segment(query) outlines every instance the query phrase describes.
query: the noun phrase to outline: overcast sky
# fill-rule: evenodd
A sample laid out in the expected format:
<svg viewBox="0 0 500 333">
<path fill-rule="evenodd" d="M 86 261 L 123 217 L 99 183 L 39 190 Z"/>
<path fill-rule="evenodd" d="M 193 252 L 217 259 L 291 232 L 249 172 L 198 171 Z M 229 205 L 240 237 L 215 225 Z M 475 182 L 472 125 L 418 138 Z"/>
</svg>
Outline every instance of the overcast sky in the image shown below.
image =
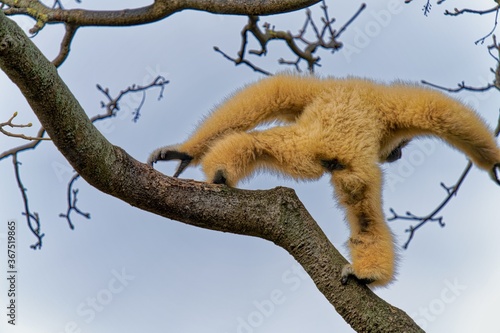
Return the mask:
<svg viewBox="0 0 500 333">
<path fill-rule="evenodd" d="M 0 231 L 1 274 L 6 275 L 6 221 L 17 221 L 18 313 L 16 328 L 7 324 L 6 309 L 2 310 L 0 332 L 33 333 L 88 332 L 168 332 L 241 333 L 300 332 L 336 333 L 353 332 L 288 253 L 266 240 L 199 229 L 144 212 L 92 188 L 82 178 L 76 182 L 79 209 L 91 213 L 91 220 L 73 215 L 74 230 L 58 215 L 66 211 L 66 186 L 73 169 L 50 142 L 44 142 L 34 151 L 19 154 L 23 184 L 28 190 L 30 209 L 40 215 L 44 237 L 42 251 L 28 248 L 35 241 L 22 214 L 23 205 L 10 158 L 0 161 L 1 188 Z M 158 91 L 148 91 L 139 122 L 132 122 L 132 111 L 140 102 L 142 95 L 126 99 L 118 116 L 97 125 L 107 138 L 143 162 L 154 148 L 185 140 L 202 117 L 234 90 L 263 76 L 243 66 L 236 67 L 213 50 L 214 45 L 235 56 L 240 44 L 240 32 L 247 18 L 185 11 L 157 23 L 129 28 L 83 28 L 77 32 L 69 58 L 58 71 L 90 117 L 101 112 L 100 102 L 104 97 L 96 88 L 96 83 L 109 88 L 112 95 L 132 84 L 146 84 L 159 74 L 170 80 L 162 100 L 157 101 Z M 500 190 L 484 172 L 474 168 L 460 191 L 443 212 L 446 228 L 431 223 L 418 231 L 408 250 L 400 250 L 397 280 L 387 288 L 375 290 L 383 299 L 409 313 L 428 332 L 498 332 L 498 312 L 500 308 L 499 215 Z M 334 55 L 323 51 L 319 75 L 368 77 L 386 83 L 394 80 L 427 81 L 451 87 L 462 81 L 476 87 L 492 80 L 493 59 L 487 54 L 486 45 L 473 44 L 493 28 L 494 16 L 444 17 L 443 10 L 472 5 L 466 1 L 445 2 L 439 6 L 432 0 L 432 10 L 426 18 L 421 10 L 426 1 L 416 0 L 406 6 L 393 1 L 373 1 L 340 38 L 345 47 Z M 385 168 L 384 212 L 388 215 L 390 206 L 403 215 L 407 211 L 425 216 L 439 204 L 446 194 L 439 184 L 453 185 L 467 163 L 464 156 L 438 140 L 426 139 L 410 144 L 401 160 Z M 337 207 L 327 176 L 316 182 L 300 183 L 261 173 L 240 186 L 251 190 L 286 186 L 294 188 L 305 205 L 333 243 L 347 257 L 348 230 L 342 212 Z M 0 72 L 1 123 L 18 110 L 17 123 L 35 123 L 23 133 L 35 134 L 40 125 L 15 85 Z M 492 91 L 484 94 L 462 93 L 454 96 L 472 105 L 494 127 L 498 116 L 499 94 Z M 49 59 L 55 58 L 64 30 L 62 26 L 48 26 L 33 39 Z M 338 18 L 334 26 L 337 30 L 359 7 L 360 1 L 328 1 L 331 16 Z M 280 42 L 271 45 L 267 58 L 255 60 L 258 65 L 272 72 L 288 69 L 277 64 L 277 58 L 292 58 Z M 306 17 L 300 12 L 260 19 L 275 25 L 277 29 L 299 31 Z M 81 8 L 106 9 L 133 8 L 151 1 L 82 1 Z M 400 248 L 407 241 L 407 221 L 390 222 Z M 0 152 L 25 142 L 0 136 Z M 188 169 L 183 177 L 202 180 L 203 176 L 198 169 Z M 176 163 L 160 163 L 158 170 L 172 175 Z M 492 8 L 493 1 L 474 1 L 476 8 Z M 26 32 L 34 22 L 20 17 L 18 21 Z M 5 282 L 0 285 L 1 302 L 7 302 Z M 318 5 L 313 9 L 317 19 L 321 13 Z M 76 4 L 65 0 L 68 8 Z"/>
</svg>

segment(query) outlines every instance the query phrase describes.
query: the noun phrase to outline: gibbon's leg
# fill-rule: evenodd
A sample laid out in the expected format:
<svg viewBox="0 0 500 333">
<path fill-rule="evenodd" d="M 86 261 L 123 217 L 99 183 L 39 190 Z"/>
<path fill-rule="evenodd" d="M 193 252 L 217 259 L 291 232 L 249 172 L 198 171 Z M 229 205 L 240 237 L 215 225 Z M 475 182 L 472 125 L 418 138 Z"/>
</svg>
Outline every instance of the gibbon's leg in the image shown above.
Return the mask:
<svg viewBox="0 0 500 333">
<path fill-rule="evenodd" d="M 277 127 L 262 131 L 233 133 L 217 141 L 204 157 L 201 162 L 203 170 L 209 182 L 234 186 L 242 179 L 252 174 L 256 168 L 261 167 L 274 170 L 297 179 L 317 179 L 324 174 L 325 170 L 311 145 L 307 143 L 311 139 L 306 135 L 301 135 L 294 132 L 294 125 L 289 126 Z"/>
<path fill-rule="evenodd" d="M 156 161 L 177 159 L 182 161 L 176 173 L 176 177 L 190 164 L 198 164 L 213 142 L 228 134 L 250 130 L 260 124 L 277 120 L 285 122 L 294 122 L 300 115 L 305 107 L 317 94 L 321 88 L 320 81 L 312 77 L 304 77 L 289 75 L 280 75 L 264 79 L 241 90 L 229 98 L 205 119 L 188 140 L 183 143 L 156 149 L 148 158 L 148 164 L 153 165 Z"/>
<path fill-rule="evenodd" d="M 354 276 L 362 282 L 374 285 L 384 285 L 391 281 L 394 275 L 395 253 L 392 235 L 387 225 L 382 211 L 381 188 L 382 176 L 378 165 L 373 161 L 361 159 L 343 169 L 332 173 L 332 181 L 340 203 L 345 207 L 347 219 L 351 230 L 351 234 L 348 244 L 351 254 L 352 264 L 345 265 L 342 271 L 342 283 L 346 284 L 350 275 Z"/>
</svg>

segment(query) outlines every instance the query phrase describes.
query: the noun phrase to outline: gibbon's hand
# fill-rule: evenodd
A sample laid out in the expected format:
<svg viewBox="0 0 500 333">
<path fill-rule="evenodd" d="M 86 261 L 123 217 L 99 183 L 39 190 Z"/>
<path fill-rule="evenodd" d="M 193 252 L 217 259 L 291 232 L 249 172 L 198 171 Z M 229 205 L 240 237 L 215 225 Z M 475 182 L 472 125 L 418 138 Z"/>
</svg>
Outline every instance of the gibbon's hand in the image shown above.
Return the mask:
<svg viewBox="0 0 500 333">
<path fill-rule="evenodd" d="M 147 162 L 152 168 L 154 163 L 164 160 L 164 161 L 173 160 L 179 160 L 181 161 L 173 177 L 177 178 L 191 162 L 194 158 L 188 154 L 178 151 L 176 145 L 173 146 L 168 146 L 159 148 L 152 152 L 149 157 Z"/>
</svg>

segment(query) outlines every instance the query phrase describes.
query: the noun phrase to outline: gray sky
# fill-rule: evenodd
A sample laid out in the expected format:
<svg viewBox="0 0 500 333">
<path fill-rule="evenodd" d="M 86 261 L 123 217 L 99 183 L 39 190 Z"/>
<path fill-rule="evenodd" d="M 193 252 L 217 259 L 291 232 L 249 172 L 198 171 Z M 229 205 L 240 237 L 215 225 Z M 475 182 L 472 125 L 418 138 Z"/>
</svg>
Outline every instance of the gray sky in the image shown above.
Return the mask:
<svg viewBox="0 0 500 333">
<path fill-rule="evenodd" d="M 2 314 L 0 332 L 72 332 L 254 332 L 352 332 L 289 254 L 265 240 L 199 229 L 141 211 L 92 188 L 81 179 L 77 181 L 79 208 L 92 214 L 90 220 L 74 215 L 75 231 L 58 214 L 66 211 L 66 184 L 72 174 L 68 163 L 51 143 L 42 143 L 35 151 L 20 154 L 22 179 L 28 190 L 30 209 L 40 214 L 45 235 L 42 251 L 28 249 L 34 240 L 25 223 L 21 199 L 10 158 L 0 162 L 2 189 L 0 221 L 17 220 L 18 258 L 18 325 L 12 329 Z M 85 28 L 78 31 L 70 56 L 58 71 L 90 116 L 99 113 L 103 96 L 95 87 L 96 83 L 109 88 L 113 96 L 131 84 L 146 84 L 159 74 L 170 80 L 162 100 L 157 102 L 157 92 L 149 90 L 139 123 L 132 123 L 132 112 L 142 97 L 127 98 L 118 117 L 97 125 L 108 139 L 142 161 L 158 146 L 184 141 L 204 115 L 234 90 L 261 77 L 248 68 L 234 66 L 212 50 L 215 45 L 234 56 L 240 45 L 239 34 L 247 18 L 184 11 L 158 23 L 133 28 Z M 500 308 L 499 223 L 498 203 L 500 191 L 485 173 L 474 168 L 460 191 L 443 212 L 446 224 L 445 229 L 431 223 L 417 233 L 408 250 L 400 252 L 398 280 L 388 287 L 376 291 L 383 299 L 411 314 L 427 332 L 498 332 L 497 316 Z M 428 18 L 421 13 L 424 0 L 401 6 L 395 1 L 373 1 L 343 35 L 344 49 L 332 55 L 324 51 L 318 75 L 361 76 L 385 82 L 396 80 L 427 81 L 450 87 L 461 81 L 477 87 L 492 79 L 489 69 L 495 65 L 483 45 L 476 46 L 473 42 L 488 33 L 493 25 L 494 16 L 443 17 L 444 8 L 467 6 L 466 0 L 434 6 Z M 409 145 L 401 161 L 385 168 L 384 212 L 389 215 L 390 206 L 403 215 L 406 210 L 423 215 L 434 209 L 446 194 L 438 183 L 454 184 L 466 163 L 466 157 L 437 140 L 427 139 Z M 347 229 L 342 212 L 338 210 L 327 177 L 317 182 L 300 183 L 261 173 L 240 186 L 255 190 L 283 186 L 293 188 L 336 247 L 346 256 Z M 35 126 L 25 132 L 36 134 L 37 121 L 18 89 L 0 72 L 3 122 L 18 110 L 17 123 L 34 122 Z M 493 127 L 498 115 L 499 93 L 466 94 L 454 95 L 475 107 Z M 57 54 L 63 27 L 46 27 L 34 40 L 50 60 Z M 304 12 L 261 18 L 279 29 L 296 31 L 304 24 Z M 360 1 L 328 2 L 337 29 L 359 8 Z M 267 58 L 255 62 L 272 72 L 286 69 L 277 65 L 277 58 L 290 56 L 282 45 L 273 44 Z M 85 1 L 81 7 L 106 9 L 141 6 L 149 1 Z M 407 222 L 390 222 L 399 247 L 407 240 Z M 0 152 L 23 143 L 19 140 L 0 136 Z M 0 237 L 2 272 L 6 272 L 5 239 Z M 183 177 L 203 180 L 198 169 L 188 169 Z M 157 169 L 171 175 L 176 163 L 163 163 Z M 475 1 L 477 8 L 491 8 L 492 1 Z M 0 284 L 1 300 L 6 300 L 6 284 Z M 8 229 L 3 222 L 0 233 L 4 237 Z M 19 19 L 27 31 L 29 19 Z"/>
</svg>

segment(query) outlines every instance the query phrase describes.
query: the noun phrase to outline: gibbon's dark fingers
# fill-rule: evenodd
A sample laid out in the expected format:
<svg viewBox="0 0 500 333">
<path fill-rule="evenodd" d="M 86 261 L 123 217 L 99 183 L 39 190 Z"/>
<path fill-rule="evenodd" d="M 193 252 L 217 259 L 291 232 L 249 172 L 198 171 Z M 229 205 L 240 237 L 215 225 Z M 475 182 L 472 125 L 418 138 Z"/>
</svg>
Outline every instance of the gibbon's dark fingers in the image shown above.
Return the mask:
<svg viewBox="0 0 500 333">
<path fill-rule="evenodd" d="M 373 283 L 377 279 L 359 278 L 357 277 L 352 266 L 353 265 L 347 264 L 342 268 L 341 277 L 341 283 L 342 285 L 346 285 L 350 277 L 357 280 L 359 282 L 363 284 L 368 284 Z"/>
<path fill-rule="evenodd" d="M 499 186 L 500 184 L 500 174 L 499 176 L 500 170 L 500 163 L 496 163 L 493 167 L 491 171 L 490 172 L 490 176 Z"/>
<path fill-rule="evenodd" d="M 177 160 L 181 161 L 173 177 L 177 178 L 185 169 L 190 164 L 193 159 L 193 157 L 188 154 L 176 150 L 175 146 L 168 146 L 166 147 L 159 148 L 152 152 L 149 157 L 147 163 L 153 167 L 153 164 L 159 161 Z"/>
<path fill-rule="evenodd" d="M 385 162 L 390 163 L 394 162 L 402 158 L 402 149 L 408 145 L 410 141 L 411 140 L 404 140 L 399 143 L 399 144 L 394 150 L 390 152 L 388 156 L 385 158 Z"/>
</svg>

